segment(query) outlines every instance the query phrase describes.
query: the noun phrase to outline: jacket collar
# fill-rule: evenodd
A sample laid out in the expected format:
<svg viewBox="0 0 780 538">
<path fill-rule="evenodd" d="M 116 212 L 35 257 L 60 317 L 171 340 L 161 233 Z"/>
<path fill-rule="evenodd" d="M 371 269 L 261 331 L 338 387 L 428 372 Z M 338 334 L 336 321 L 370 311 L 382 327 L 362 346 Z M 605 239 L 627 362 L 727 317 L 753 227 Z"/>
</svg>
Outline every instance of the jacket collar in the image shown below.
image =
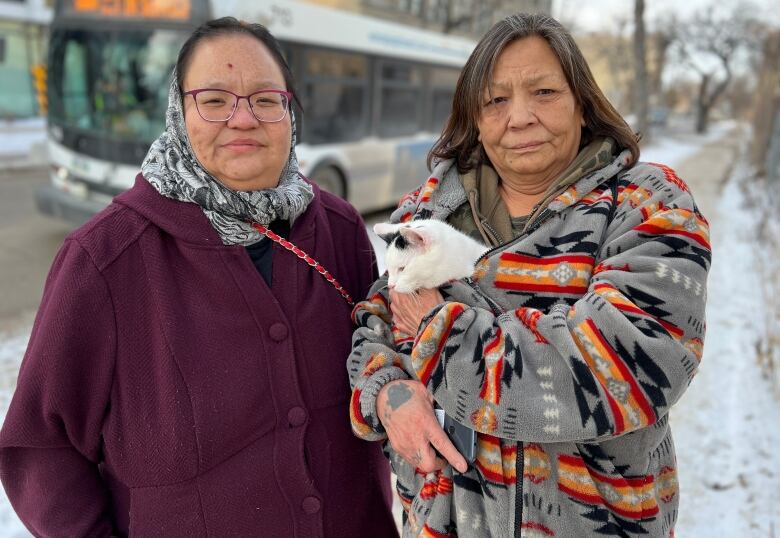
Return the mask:
<svg viewBox="0 0 780 538">
<path fill-rule="evenodd" d="M 548 191 L 543 204 L 536 208 L 534 215 L 544 209 L 559 212 L 576 203 L 598 186 L 624 169 L 631 158 L 630 150 L 624 150 L 616 155 L 612 154 L 611 141 L 602 140 L 591 144 L 598 146 L 597 155 L 591 155 L 586 159 L 580 159 L 581 155 L 576 158 L 555 183 L 556 189 Z M 461 205 L 469 201 L 468 191 L 464 186 L 463 176 L 458 172 L 454 160 L 447 160 L 436 164 L 428 181 L 422 188 L 414 203 L 415 207 L 402 205 L 391 216 L 391 221 L 396 222 L 410 220 L 408 215 L 411 209 L 413 219 L 436 218 L 444 221 Z M 484 216 L 485 207 L 473 207 L 480 214 Z"/>
</svg>

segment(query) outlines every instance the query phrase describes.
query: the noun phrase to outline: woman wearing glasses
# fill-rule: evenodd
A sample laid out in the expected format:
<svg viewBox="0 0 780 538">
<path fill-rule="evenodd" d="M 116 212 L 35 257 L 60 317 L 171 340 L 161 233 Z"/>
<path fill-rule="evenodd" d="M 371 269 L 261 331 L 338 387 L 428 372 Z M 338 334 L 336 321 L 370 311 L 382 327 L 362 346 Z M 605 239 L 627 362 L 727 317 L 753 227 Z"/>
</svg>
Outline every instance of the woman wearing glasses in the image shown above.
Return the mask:
<svg viewBox="0 0 780 538">
<path fill-rule="evenodd" d="M 52 267 L 14 395 L 0 438 L 0 475 L 12 504 L 28 528 L 37 536 L 357 536 L 394 536 L 388 469 L 379 447 L 353 438 L 348 420 L 349 385 L 342 361 L 351 348 L 350 296 L 362 298 L 377 275 L 371 247 L 359 215 L 347 203 L 322 191 L 299 175 L 295 151 L 295 119 L 289 106 L 294 98 L 292 77 L 275 40 L 264 27 L 221 18 L 197 29 L 181 49 L 170 91 L 166 130 L 152 146 L 134 186 L 66 240 Z"/>
</svg>

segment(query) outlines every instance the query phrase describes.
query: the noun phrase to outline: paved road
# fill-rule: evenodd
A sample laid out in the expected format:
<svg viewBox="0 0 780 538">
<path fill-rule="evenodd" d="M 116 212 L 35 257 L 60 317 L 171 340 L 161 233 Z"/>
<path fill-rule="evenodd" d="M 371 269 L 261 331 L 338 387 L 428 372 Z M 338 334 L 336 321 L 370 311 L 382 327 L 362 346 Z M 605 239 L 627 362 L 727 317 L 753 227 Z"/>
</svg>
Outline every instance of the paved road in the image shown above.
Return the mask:
<svg viewBox="0 0 780 538">
<path fill-rule="evenodd" d="M 40 215 L 35 208 L 34 193 L 37 187 L 48 182 L 47 168 L 33 168 L 20 170 L 0 170 L 0 332 L 12 330 L 20 323 L 29 321 L 38 307 L 44 281 L 52 260 L 65 236 L 73 228 L 69 224 Z"/>
<path fill-rule="evenodd" d="M 700 210 L 712 225 L 718 220 L 718 204 L 724 183 L 728 180 L 733 168 L 740 153 L 740 146 L 747 135 L 742 128 L 736 127 L 722 138 L 705 145 L 694 155 L 673 167 L 678 175 L 689 185 Z"/>
</svg>

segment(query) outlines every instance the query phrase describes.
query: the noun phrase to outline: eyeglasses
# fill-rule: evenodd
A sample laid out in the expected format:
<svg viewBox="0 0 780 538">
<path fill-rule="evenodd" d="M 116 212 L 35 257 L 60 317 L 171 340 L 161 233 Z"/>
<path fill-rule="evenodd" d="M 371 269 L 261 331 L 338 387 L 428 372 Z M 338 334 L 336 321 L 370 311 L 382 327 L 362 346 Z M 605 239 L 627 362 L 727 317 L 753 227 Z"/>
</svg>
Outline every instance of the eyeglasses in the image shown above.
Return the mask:
<svg viewBox="0 0 780 538">
<path fill-rule="evenodd" d="M 241 99 L 246 99 L 254 116 L 258 121 L 272 123 L 281 121 L 286 116 L 293 94 L 285 91 L 269 89 L 258 91 L 246 96 L 238 95 L 230 91 L 218 89 L 197 89 L 182 93 L 186 95 L 191 95 L 195 101 L 197 111 L 203 120 L 211 122 L 222 122 L 229 121 L 233 116 Z"/>
</svg>

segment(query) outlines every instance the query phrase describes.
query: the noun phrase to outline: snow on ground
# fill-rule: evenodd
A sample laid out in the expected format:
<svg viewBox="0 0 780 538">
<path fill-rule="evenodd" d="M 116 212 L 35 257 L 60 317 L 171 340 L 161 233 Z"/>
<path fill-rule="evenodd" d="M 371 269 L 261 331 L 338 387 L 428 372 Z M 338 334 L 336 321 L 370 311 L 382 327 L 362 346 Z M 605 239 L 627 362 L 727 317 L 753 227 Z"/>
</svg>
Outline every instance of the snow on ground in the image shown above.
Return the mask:
<svg viewBox="0 0 780 538">
<path fill-rule="evenodd" d="M 705 135 L 697 135 L 693 133 L 658 131 L 651 140 L 649 145 L 641 147 L 641 161 L 661 163 L 673 168 L 686 159 L 694 155 L 704 144 L 718 140 L 734 129 L 736 123 L 730 120 L 714 123 Z"/>
<path fill-rule="evenodd" d="M 373 232 L 369 226 L 367 228 L 372 245 L 374 248 L 377 258 L 378 271 L 380 275 L 384 273 L 386 269 L 385 264 L 384 258 L 384 254 L 386 250 L 386 243 Z"/>
<path fill-rule="evenodd" d="M 780 327 L 763 323 L 768 313 L 777 311 L 777 305 L 765 303 L 765 297 L 778 295 L 766 293 L 768 279 L 775 279 L 775 272 L 761 260 L 765 256 L 777 263 L 779 251 L 769 253 L 756 241 L 761 215 L 770 208 L 755 201 L 768 198 L 757 191 L 753 179 L 744 165 L 738 165 L 726 185 L 718 207 L 721 222 L 712 238 L 713 262 L 708 281 L 707 331 L 701 368 L 686 394 L 672 411 L 671 418 L 677 449 L 681 502 L 676 537 L 707 537 L 774 538 L 780 531 L 780 390 L 770 369 L 761 367 L 757 351 L 768 336 L 767 331 L 780 331 Z"/>
<path fill-rule="evenodd" d="M 30 119 L 7 121 L 0 121 L 0 133 L 7 133 L 13 136 L 3 136 L 0 146 L 0 157 L 22 155 L 28 154 L 33 148 L 33 146 L 45 144 L 46 139 L 45 118 L 30 118 Z"/>
<path fill-rule="evenodd" d="M 4 421 L 7 409 L 15 386 L 20 360 L 24 353 L 29 337 L 29 328 L 8 333 L 0 333 L 0 424 Z M 0 487 L 0 538 L 20 538 L 30 536 L 13 511 L 5 495 L 5 491 Z"/>
<path fill-rule="evenodd" d="M 780 305 L 769 302 L 780 298 L 780 289 L 767 293 L 767 279 L 780 256 L 780 240 L 776 240 L 777 250 L 773 252 L 759 249 L 755 239 L 760 231 L 780 237 L 780 222 L 769 211 L 768 198 L 757 192 L 745 166 L 737 166 L 726 186 L 715 217 L 720 219 L 712 238 L 714 257 L 708 284 L 707 335 L 701 371 L 672 413 L 679 466 L 681 504 L 676 536 L 683 538 L 717 537 L 775 538 L 780 531 L 780 377 L 759 366 L 758 353 L 770 330 L 780 331 L 780 327 L 766 321 L 766 311 L 780 312 Z M 725 135 L 732 126 L 720 124 L 707 136 L 665 137 L 642 151 L 642 159 L 675 166 L 695 153 L 702 145 Z M 16 373 L 30 333 L 29 327 L 0 335 L 0 422 L 4 417 L 15 383 Z M 20 538 L 29 536 L 14 514 L 4 494 L 0 490 L 0 538 Z M 382 266 L 383 242 L 368 230 Z M 774 185 L 777 192 L 780 205 L 780 185 Z M 777 359 L 780 351 L 771 350 Z"/>
</svg>

